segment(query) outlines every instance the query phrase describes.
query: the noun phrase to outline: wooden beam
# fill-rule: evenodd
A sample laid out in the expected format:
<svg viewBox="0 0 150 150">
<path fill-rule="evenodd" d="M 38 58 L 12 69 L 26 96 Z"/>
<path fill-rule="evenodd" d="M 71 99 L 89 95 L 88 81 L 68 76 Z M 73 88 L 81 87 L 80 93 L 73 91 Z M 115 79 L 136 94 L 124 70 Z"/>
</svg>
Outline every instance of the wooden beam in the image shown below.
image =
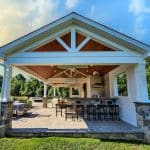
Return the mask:
<svg viewBox="0 0 150 150">
<path fill-rule="evenodd" d="M 75 72 L 73 75 L 74 78 L 78 73 L 79 72 Z"/>
<path fill-rule="evenodd" d="M 85 52 L 87 51 L 81 52 L 75 52 L 77 53 L 73 52 L 74 53 L 70 52 L 25 52 L 19 53 L 15 55 L 7 57 L 8 58 L 48 58 L 55 57 L 53 58 L 58 57 L 140 57 L 143 55 L 133 53 L 131 52 L 115 51 L 111 51 L 103 52 L 105 51 L 99 52 L 95 52 L 94 49 L 92 53 L 92 51 L 90 52 Z"/>
<path fill-rule="evenodd" d="M 67 51 L 71 51 L 69 46 L 59 37 L 56 38 L 56 39 Z"/>
<path fill-rule="evenodd" d="M 46 82 L 50 84 L 61 83 L 67 83 L 65 84 L 70 83 L 77 83 L 75 84 L 80 83 L 86 83 L 88 79 L 89 78 L 59 78 L 51 77 L 53 78 L 49 78 Z"/>
<path fill-rule="evenodd" d="M 90 37 L 86 37 L 86 39 L 84 39 L 76 49 L 76 51 L 78 51 L 88 43 L 88 42 L 91 38 Z"/>
<path fill-rule="evenodd" d="M 145 61 L 143 57 L 139 54 L 132 53 L 126 52 L 120 52 L 114 51 L 112 52 L 71 52 L 33 52 L 19 53 L 14 56 L 11 56 L 7 58 L 7 62 L 11 64 L 18 65 L 35 65 L 33 64 L 40 65 L 49 65 L 47 64 L 64 65 L 68 64 L 71 65 L 79 65 L 100 64 L 124 64 L 141 63 L 145 63 Z"/>
<path fill-rule="evenodd" d="M 67 70 L 63 73 L 67 75 L 67 77 L 71 77 L 70 76 L 67 72 Z"/>
<path fill-rule="evenodd" d="M 71 29 L 71 50 L 72 52 L 76 51 L 76 30 L 73 26 Z"/>
<path fill-rule="evenodd" d="M 79 71 L 76 69 L 74 70 L 85 77 L 89 76 L 85 74 L 80 71 Z"/>
</svg>

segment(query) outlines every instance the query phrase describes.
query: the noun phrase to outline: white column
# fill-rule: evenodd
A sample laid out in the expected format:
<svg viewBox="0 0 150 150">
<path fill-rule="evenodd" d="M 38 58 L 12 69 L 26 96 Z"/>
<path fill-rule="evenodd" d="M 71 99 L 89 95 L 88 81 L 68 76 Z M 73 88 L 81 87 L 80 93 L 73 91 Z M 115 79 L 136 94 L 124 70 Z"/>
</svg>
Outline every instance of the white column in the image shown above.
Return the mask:
<svg viewBox="0 0 150 150">
<path fill-rule="evenodd" d="M 117 77 L 116 75 L 113 79 L 113 84 L 114 88 L 113 86 L 114 92 L 114 96 L 118 96 L 118 88 Z"/>
<path fill-rule="evenodd" d="M 91 96 L 91 82 L 90 75 L 87 79 L 87 97 L 90 98 L 91 98 L 92 94 Z"/>
<path fill-rule="evenodd" d="M 139 64 L 135 65 L 128 75 L 129 75 L 128 81 L 129 81 L 130 94 L 132 98 L 133 96 L 134 100 L 134 101 L 143 102 L 149 102 L 148 97 L 148 93 L 147 84 L 146 75 L 145 64 Z"/>
<path fill-rule="evenodd" d="M 136 83 L 136 87 L 137 93 L 136 91 L 137 96 L 137 100 L 143 102 L 148 102 L 148 91 L 147 86 L 146 73 L 145 64 L 139 64 L 135 66 L 135 73 Z"/>
<path fill-rule="evenodd" d="M 54 85 L 53 90 L 53 95 L 55 98 L 56 94 L 56 87 Z"/>
<path fill-rule="evenodd" d="M 8 64 L 5 62 L 4 65 L 4 72 L 2 86 L 2 102 L 6 102 L 10 100 L 10 96 L 11 82 L 12 71 L 12 67 Z"/>
<path fill-rule="evenodd" d="M 47 97 L 47 85 L 44 81 L 44 97 Z"/>
</svg>

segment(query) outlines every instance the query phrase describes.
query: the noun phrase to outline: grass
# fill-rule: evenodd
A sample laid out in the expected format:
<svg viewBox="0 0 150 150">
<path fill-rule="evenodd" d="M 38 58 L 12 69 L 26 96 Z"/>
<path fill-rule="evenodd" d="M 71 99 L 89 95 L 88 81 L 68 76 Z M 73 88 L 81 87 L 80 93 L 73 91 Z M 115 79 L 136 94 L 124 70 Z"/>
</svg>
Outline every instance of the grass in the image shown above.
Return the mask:
<svg viewBox="0 0 150 150">
<path fill-rule="evenodd" d="M 13 138 L 1 138 L 0 141 L 0 150 L 150 150 L 150 145 L 146 144 L 138 143 L 132 143 L 122 142 L 116 141 L 118 142 L 108 141 L 102 141 L 98 139 L 82 138 L 64 138 L 54 137 L 50 137 L 48 138 L 31 138 L 27 139 Z"/>
</svg>

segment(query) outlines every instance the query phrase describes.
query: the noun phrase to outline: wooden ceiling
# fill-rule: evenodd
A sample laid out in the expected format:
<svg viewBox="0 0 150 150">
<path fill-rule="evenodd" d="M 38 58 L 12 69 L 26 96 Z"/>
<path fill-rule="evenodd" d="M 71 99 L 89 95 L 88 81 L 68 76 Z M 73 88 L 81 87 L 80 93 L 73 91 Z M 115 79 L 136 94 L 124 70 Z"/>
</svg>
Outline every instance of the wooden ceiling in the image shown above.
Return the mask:
<svg viewBox="0 0 150 150">
<path fill-rule="evenodd" d="M 71 68 L 67 70 L 66 69 L 63 69 L 59 66 L 52 66 L 49 65 L 45 66 L 19 66 L 17 67 L 25 71 L 29 70 L 28 71 L 28 73 L 35 75 L 36 74 L 37 74 L 43 78 L 46 79 L 54 77 L 57 75 L 59 75 L 56 77 L 68 78 L 67 74 L 70 74 L 70 72 L 69 72 Z M 81 78 L 85 77 L 82 73 L 86 75 L 88 76 L 89 75 L 93 75 L 93 72 L 97 72 L 101 75 L 103 75 L 111 71 L 115 68 L 119 66 L 115 65 L 93 65 L 95 66 L 89 65 L 84 68 L 82 67 L 83 68 L 78 68 L 78 66 L 75 67 L 76 70 L 79 71 L 78 73 L 74 72 L 72 72 L 72 77 L 75 78 Z M 60 73 L 64 71 L 65 71 L 66 70 L 66 73 Z M 81 73 L 79 73 L 80 71 Z M 25 69 L 26 68 L 28 69 Z"/>
<path fill-rule="evenodd" d="M 56 41 L 58 40 L 54 40 L 40 47 L 33 50 L 31 51 L 36 52 L 56 52 L 54 51 L 58 52 L 56 51 L 60 52 L 63 51 L 61 52 L 66 52 L 67 50 L 60 44 L 58 44 L 60 43 Z M 89 40 L 87 44 L 83 47 L 82 48 L 80 51 L 115 51 L 109 47 L 106 46 L 93 40 L 92 38 L 91 40 Z M 64 35 L 60 38 L 67 44 L 70 48 L 71 42 L 71 33 L 68 33 Z M 77 32 L 76 35 L 76 40 L 77 46 L 86 38 L 85 36 Z"/>
</svg>

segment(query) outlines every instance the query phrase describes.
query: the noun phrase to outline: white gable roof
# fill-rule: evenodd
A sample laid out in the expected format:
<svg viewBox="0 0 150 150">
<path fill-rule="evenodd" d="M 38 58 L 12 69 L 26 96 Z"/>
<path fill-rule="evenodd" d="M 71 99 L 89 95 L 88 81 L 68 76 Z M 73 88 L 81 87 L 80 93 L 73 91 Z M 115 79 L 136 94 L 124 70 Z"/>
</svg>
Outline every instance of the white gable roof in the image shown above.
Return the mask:
<svg viewBox="0 0 150 150">
<path fill-rule="evenodd" d="M 92 20 L 82 16 L 74 12 L 73 12 L 45 26 L 20 38 L 12 42 L 11 42 L 4 46 L 0 48 L 0 54 L 1 58 L 6 57 L 8 56 L 6 55 L 12 54 L 16 52 L 18 52 L 25 47 L 28 46 L 33 43 L 42 38 L 44 38 L 50 34 L 67 27 L 71 25 L 76 25 L 91 31 L 97 34 L 99 34 L 105 38 L 124 46 L 131 50 L 142 54 L 146 54 L 150 52 L 150 46 L 125 35 L 112 29 Z"/>
</svg>

